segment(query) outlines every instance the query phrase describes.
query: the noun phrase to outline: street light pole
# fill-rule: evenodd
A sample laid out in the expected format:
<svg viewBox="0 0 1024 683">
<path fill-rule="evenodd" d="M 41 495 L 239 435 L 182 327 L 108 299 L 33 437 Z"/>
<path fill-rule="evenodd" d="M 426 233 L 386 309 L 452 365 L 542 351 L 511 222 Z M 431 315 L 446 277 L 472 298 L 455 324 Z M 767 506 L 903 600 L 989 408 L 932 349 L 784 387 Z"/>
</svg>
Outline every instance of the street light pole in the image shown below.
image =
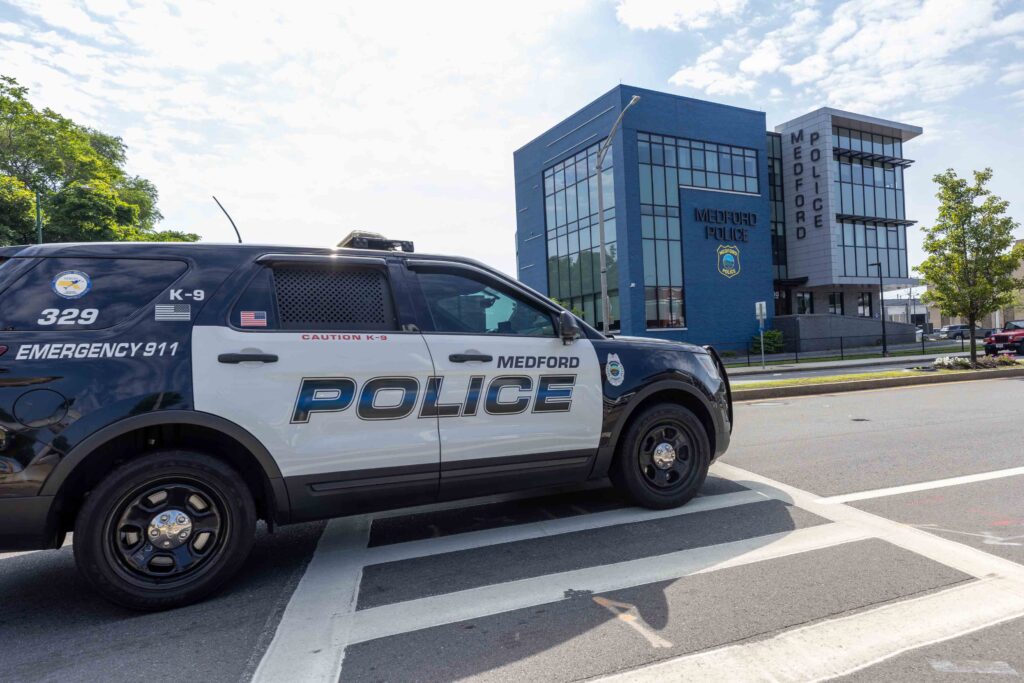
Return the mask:
<svg viewBox="0 0 1024 683">
<path fill-rule="evenodd" d="M 40 205 L 40 195 L 37 189 L 35 193 L 36 199 L 36 220 L 37 240 L 38 244 L 43 244 L 43 238 Z"/>
<path fill-rule="evenodd" d="M 607 262 L 604 217 L 603 176 L 603 163 L 605 156 L 613 141 L 614 136 L 627 110 L 640 101 L 641 97 L 635 94 L 620 113 L 613 125 L 609 134 L 598 149 L 596 167 L 598 188 L 599 240 L 600 291 L 602 304 L 603 331 L 608 334 L 611 329 L 611 306 L 608 292 L 607 273 Z"/>
<path fill-rule="evenodd" d="M 880 309 L 882 333 L 882 343 L 883 347 L 882 352 L 883 357 L 888 357 L 887 342 L 884 297 L 884 288 L 882 276 L 881 266 L 880 262 L 868 263 L 869 267 L 874 266 L 878 268 L 880 291 Z"/>
</svg>

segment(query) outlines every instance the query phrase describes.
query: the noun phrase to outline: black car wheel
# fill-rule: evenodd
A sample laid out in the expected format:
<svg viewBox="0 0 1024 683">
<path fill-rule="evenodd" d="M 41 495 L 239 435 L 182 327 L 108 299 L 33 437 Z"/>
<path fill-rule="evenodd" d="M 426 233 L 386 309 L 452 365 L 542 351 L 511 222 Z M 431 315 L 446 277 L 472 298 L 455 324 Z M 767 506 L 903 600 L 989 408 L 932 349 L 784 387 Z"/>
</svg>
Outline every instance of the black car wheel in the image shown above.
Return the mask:
<svg viewBox="0 0 1024 683">
<path fill-rule="evenodd" d="M 242 566 L 253 544 L 256 514 L 251 494 L 241 477 L 228 465 L 202 454 L 179 451 L 157 452 L 129 462 L 113 471 L 89 494 L 78 515 L 73 533 L 76 565 L 99 592 L 115 603 L 137 610 L 167 609 L 198 601 L 216 590 Z"/>
<path fill-rule="evenodd" d="M 696 495 L 707 475 L 711 457 L 710 443 L 703 424 L 694 414 L 682 406 L 667 403 L 653 406 L 645 410 L 630 423 L 611 468 L 610 475 L 617 487 L 635 503 L 645 507 L 660 509 L 680 506 Z"/>
</svg>

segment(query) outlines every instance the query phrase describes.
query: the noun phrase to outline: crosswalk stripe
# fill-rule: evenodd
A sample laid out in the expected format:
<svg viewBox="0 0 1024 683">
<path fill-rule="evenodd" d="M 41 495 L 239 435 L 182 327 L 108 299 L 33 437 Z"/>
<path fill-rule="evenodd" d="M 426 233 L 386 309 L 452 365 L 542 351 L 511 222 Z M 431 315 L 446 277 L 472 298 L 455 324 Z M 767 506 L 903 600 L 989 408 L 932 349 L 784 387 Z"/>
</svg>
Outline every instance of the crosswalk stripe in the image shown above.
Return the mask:
<svg viewBox="0 0 1024 683">
<path fill-rule="evenodd" d="M 1014 579 L 1024 586 L 1024 565 L 1019 564 L 949 539 L 843 504 L 825 503 L 816 495 L 740 468 L 719 462 L 712 467 L 718 474 L 775 499 L 781 500 L 831 521 L 845 523 L 892 544 L 977 578 L 999 576 Z"/>
<path fill-rule="evenodd" d="M 1024 466 L 1006 469 L 929 481 L 880 489 L 870 490 L 821 498 L 819 502 L 827 504 L 838 504 L 878 498 L 979 482 L 1014 476 L 1024 475 Z"/>
<path fill-rule="evenodd" d="M 758 492 L 746 490 L 732 493 L 696 498 L 683 507 L 664 510 L 650 510 L 639 508 L 627 508 L 570 517 L 469 532 L 375 547 L 368 550 L 366 556 L 366 564 L 378 564 L 417 558 L 519 541 L 530 540 L 551 536 L 619 525 L 644 522 L 721 509 L 739 505 L 768 501 L 767 497 Z"/>
<path fill-rule="evenodd" d="M 617 563 L 546 575 L 381 606 L 355 612 L 350 636 L 350 644 L 563 600 L 570 593 L 582 591 L 600 593 L 743 565 L 834 546 L 867 538 L 866 533 L 841 524 L 827 524 L 817 526 Z"/>
<path fill-rule="evenodd" d="M 696 680 L 796 682 L 824 680 L 848 674 L 903 652 L 960 636 L 1013 619 L 1024 616 L 1024 595 L 1018 582 L 1004 578 L 974 581 L 943 591 L 894 603 L 848 616 L 824 621 L 787 631 L 768 639 L 683 656 L 600 679 L 625 683 L 665 683 Z"/>
<path fill-rule="evenodd" d="M 272 641 L 252 678 L 253 683 L 277 683 L 281 681 L 336 682 L 339 676 L 351 622 L 350 616 L 355 607 L 363 565 L 362 553 L 365 548 L 369 533 L 369 519 L 361 516 L 333 520 L 327 524 L 308 567 L 290 599 Z"/>
</svg>

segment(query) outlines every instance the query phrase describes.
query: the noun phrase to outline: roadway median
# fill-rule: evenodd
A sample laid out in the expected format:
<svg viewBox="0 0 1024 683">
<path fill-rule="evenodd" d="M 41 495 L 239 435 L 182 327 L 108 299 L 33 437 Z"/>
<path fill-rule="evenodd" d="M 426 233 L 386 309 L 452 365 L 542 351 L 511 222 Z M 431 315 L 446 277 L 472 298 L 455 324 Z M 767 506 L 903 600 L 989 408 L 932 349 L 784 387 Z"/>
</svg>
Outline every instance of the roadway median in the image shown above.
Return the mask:
<svg viewBox="0 0 1024 683">
<path fill-rule="evenodd" d="M 965 381 L 1014 377 L 1024 377 L 1024 364 L 1013 367 L 1003 367 L 991 369 L 920 369 L 898 370 L 852 375 L 836 375 L 749 383 L 733 388 L 734 401 L 744 401 L 815 395 L 875 389 Z"/>
</svg>

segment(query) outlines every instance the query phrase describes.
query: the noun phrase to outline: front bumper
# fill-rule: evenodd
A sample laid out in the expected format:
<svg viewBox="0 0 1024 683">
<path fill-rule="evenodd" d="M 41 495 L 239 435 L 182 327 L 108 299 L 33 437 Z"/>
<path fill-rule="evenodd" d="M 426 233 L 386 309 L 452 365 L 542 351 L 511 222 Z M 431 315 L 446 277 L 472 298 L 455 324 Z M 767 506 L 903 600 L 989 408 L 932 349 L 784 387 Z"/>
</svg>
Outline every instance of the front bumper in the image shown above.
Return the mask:
<svg viewBox="0 0 1024 683">
<path fill-rule="evenodd" d="M 57 539 L 50 521 L 50 516 L 53 500 L 51 496 L 32 496 L 26 497 L 0 498 L 0 551 L 25 550 L 33 550 L 57 547 L 63 539 Z"/>
</svg>

